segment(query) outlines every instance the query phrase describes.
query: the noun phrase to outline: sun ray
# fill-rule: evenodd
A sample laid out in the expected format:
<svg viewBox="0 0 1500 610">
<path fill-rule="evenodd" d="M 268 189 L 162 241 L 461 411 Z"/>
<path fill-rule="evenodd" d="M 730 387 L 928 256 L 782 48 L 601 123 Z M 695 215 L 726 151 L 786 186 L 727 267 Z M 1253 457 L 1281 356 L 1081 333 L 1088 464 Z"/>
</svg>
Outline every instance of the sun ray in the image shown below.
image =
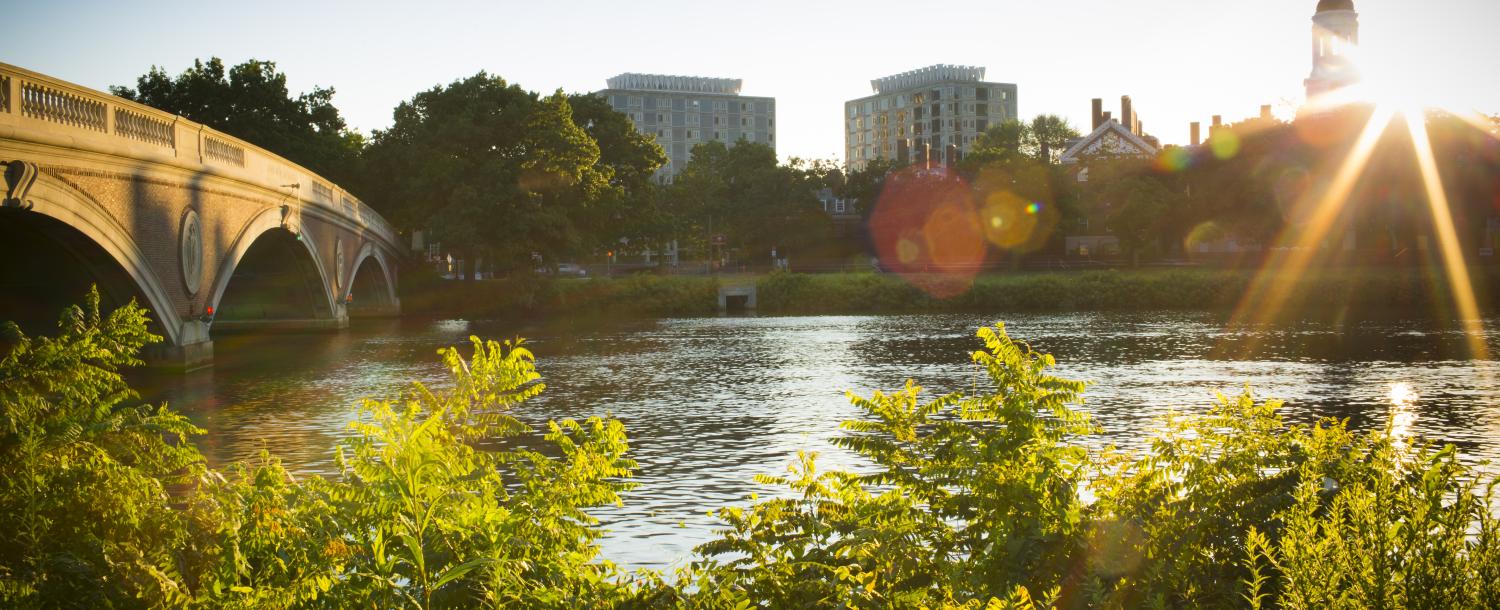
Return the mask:
<svg viewBox="0 0 1500 610">
<path fill-rule="evenodd" d="M 1449 201 L 1436 162 L 1431 142 L 1425 124 L 1425 115 L 1419 111 L 1405 113 L 1406 121 L 1423 181 L 1429 208 L 1437 235 L 1450 290 L 1464 328 L 1471 355 L 1478 360 L 1487 360 L 1487 348 L 1484 336 L 1484 330 L 1471 280 L 1451 214 Z"/>
<path fill-rule="evenodd" d="M 1345 206 L 1349 197 L 1368 164 L 1377 144 L 1395 114 L 1389 109 L 1377 108 L 1339 168 L 1332 182 L 1320 192 L 1304 195 L 1297 207 L 1312 205 L 1312 216 L 1300 227 L 1287 227 L 1268 259 L 1252 280 L 1249 289 L 1230 318 L 1230 328 L 1242 328 L 1272 321 L 1278 314 Z M 1253 341 L 1246 349 L 1254 349 Z"/>
</svg>

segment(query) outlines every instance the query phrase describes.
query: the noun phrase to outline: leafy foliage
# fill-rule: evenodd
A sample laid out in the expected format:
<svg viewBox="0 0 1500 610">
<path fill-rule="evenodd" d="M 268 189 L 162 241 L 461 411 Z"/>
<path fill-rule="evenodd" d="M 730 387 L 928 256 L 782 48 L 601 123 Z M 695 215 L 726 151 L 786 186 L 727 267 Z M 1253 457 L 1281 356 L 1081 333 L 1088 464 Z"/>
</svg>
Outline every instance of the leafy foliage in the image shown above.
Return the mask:
<svg viewBox="0 0 1500 610">
<path fill-rule="evenodd" d="M 398 106 L 391 129 L 376 132 L 368 152 L 371 201 L 400 227 L 429 231 L 429 237 L 461 255 L 472 266 L 479 256 L 501 269 L 532 269 L 534 254 L 553 261 L 593 250 L 603 241 L 619 238 L 613 225 L 650 202 L 647 178 L 666 159 L 657 145 L 634 131 L 628 121 L 596 96 L 537 95 L 484 72 L 425 91 Z"/>
<path fill-rule="evenodd" d="M 841 472 L 817 473 L 813 455 L 802 454 L 787 478 L 762 478 L 761 483 L 788 485 L 792 497 L 774 499 L 746 509 L 730 508 L 719 511 L 730 527 L 722 539 L 700 547 L 705 555 L 734 555 L 719 566 L 705 567 L 715 588 L 743 589 L 751 599 L 775 607 L 911 607 L 1006 599 L 1028 583 L 1052 590 L 1064 582 L 1073 550 L 1082 546 L 1083 506 L 1076 491 L 1084 473 L 1086 451 L 1065 441 L 1092 431 L 1086 416 L 1069 408 L 1080 400 L 1083 384 L 1046 374 L 1054 361 L 1008 340 L 1002 327 L 980 329 L 986 348 L 971 355 L 993 385 L 993 392 L 968 396 L 951 393 L 923 403 L 920 387 L 910 382 L 898 393 L 850 399 L 872 418 L 843 424 L 851 434 L 835 441 L 876 463 L 878 471 L 864 476 Z"/>
<path fill-rule="evenodd" d="M 717 511 L 727 528 L 673 579 L 647 571 L 626 577 L 597 555 L 599 529 L 586 508 L 619 503 L 634 469 L 620 422 L 602 419 L 552 422 L 540 440 L 508 411 L 544 390 L 525 344 L 473 341 L 470 358 L 451 348 L 439 352 L 452 382 L 443 390 L 415 384 L 397 401 L 364 401 L 352 438 L 339 444 L 339 476 L 298 480 L 270 456 L 220 473 L 208 469 L 187 439 L 199 431 L 167 408 L 137 405 L 117 372 L 149 341 L 143 309 L 132 305 L 102 317 L 93 293 L 83 307 L 64 313 L 57 338 L 28 338 L 10 326 L 15 345 L 0 362 L 0 518 L 0 604 L 21 607 L 341 608 L 345 607 L 894 608 L 1435 608 L 1500 606 L 1500 521 L 1493 512 L 1494 488 L 1447 447 L 1435 449 L 1383 430 L 1357 435 L 1339 421 L 1289 425 L 1278 415 L 1279 402 L 1221 396 L 1205 414 L 1169 417 L 1148 450 L 1135 454 L 1088 448 L 1095 424 L 1079 409 L 1085 384 L 1054 376 L 1055 360 L 1007 337 L 1003 324 L 977 332 L 985 347 L 970 356 L 986 386 L 930 398 L 911 380 L 898 392 L 849 397 L 866 417 L 845 423 L 837 444 L 866 458 L 871 467 L 859 473 L 819 470 L 814 453 L 800 453 L 785 475 L 757 479 L 786 490 L 775 497 Z"/>
<path fill-rule="evenodd" d="M 708 251 L 711 235 L 725 235 L 726 249 L 738 249 L 742 256 L 755 260 L 768 260 L 772 249 L 776 248 L 780 257 L 801 257 L 826 248 L 833 234 L 832 220 L 822 210 L 815 191 L 823 184 L 824 167 L 795 160 L 787 164 L 779 164 L 774 149 L 766 144 L 741 141 L 731 147 L 715 140 L 693 147 L 692 159 L 661 195 L 674 223 L 674 234 L 701 251 Z"/>
<path fill-rule="evenodd" d="M 1092 430 L 1088 418 L 1074 410 L 1083 385 L 1046 374 L 1053 361 L 1011 341 L 999 326 L 979 330 L 987 348 L 973 357 L 994 387 L 976 395 L 950 394 L 925 402 L 913 381 L 897 393 L 850 398 L 867 416 L 843 425 L 851 434 L 836 441 L 877 465 L 875 473 L 818 472 L 812 455 L 800 454 L 788 477 L 761 477 L 788 490 L 780 497 L 718 512 L 729 528 L 699 550 L 709 557 L 687 575 L 709 601 L 775 607 L 970 607 L 1141 608 L 1398 608 L 1495 607 L 1500 554 L 1492 488 L 1458 460 L 1454 448 L 1410 447 L 1384 430 L 1359 436 L 1335 421 L 1289 426 L 1276 414 L 1280 403 L 1221 397 L 1206 415 L 1171 418 L 1148 452 L 1141 455 L 1088 451 L 1080 441 Z"/>
<path fill-rule="evenodd" d="M 300 164 L 347 187 L 354 187 L 361 176 L 360 155 L 365 143 L 362 135 L 349 129 L 332 101 L 334 90 L 320 87 L 294 97 L 288 92 L 286 75 L 278 71 L 275 62 L 252 60 L 226 68 L 221 59 L 214 57 L 207 61 L 195 60 L 193 65 L 174 78 L 155 65 L 137 80 L 136 88 L 116 86 L 109 89 L 115 95 L 179 115 L 243 139 Z"/>
<path fill-rule="evenodd" d="M 0 361 L 0 520 L 0 601 L 7 605 L 89 607 L 132 605 L 137 600 L 154 605 L 175 605 L 185 598 L 172 549 L 184 540 L 182 516 L 167 505 L 167 486 L 186 482 L 203 469 L 202 459 L 186 437 L 199 432 L 185 418 L 164 408 L 139 404 L 116 370 L 140 363 L 136 355 L 142 346 L 160 340 L 146 331 L 145 311 L 133 304 L 104 316 L 98 311 L 99 295 L 94 289 L 81 307 L 71 307 L 61 315 L 56 338 L 26 336 L 12 323 L 4 328 L 13 347 Z"/>
<path fill-rule="evenodd" d="M 450 390 L 433 390 L 415 383 L 400 401 L 365 401 L 352 428 L 356 436 L 340 444 L 338 477 L 297 479 L 271 457 L 221 473 L 209 470 L 187 437 L 201 432 L 165 407 L 136 406 L 116 369 L 140 363 L 134 355 L 147 341 L 145 311 L 133 304 L 101 318 L 93 293 L 85 308 L 66 312 L 58 338 L 28 339 L 12 327 L 16 346 L 0 362 L 0 398 L 5 406 L 0 443 L 0 513 L 11 526 L 0 533 L 0 601 L 8 606 L 301 608 L 306 607 L 530 607 L 593 606 L 630 594 L 614 582 L 612 564 L 596 562 L 598 530 L 586 507 L 619 503 L 633 469 L 622 426 L 614 420 L 548 422 L 545 451 L 519 442 L 532 431 L 505 412 L 542 391 L 531 353 L 520 343 L 474 342 L 469 359 L 452 348 L 439 352 L 453 382 Z"/>
</svg>

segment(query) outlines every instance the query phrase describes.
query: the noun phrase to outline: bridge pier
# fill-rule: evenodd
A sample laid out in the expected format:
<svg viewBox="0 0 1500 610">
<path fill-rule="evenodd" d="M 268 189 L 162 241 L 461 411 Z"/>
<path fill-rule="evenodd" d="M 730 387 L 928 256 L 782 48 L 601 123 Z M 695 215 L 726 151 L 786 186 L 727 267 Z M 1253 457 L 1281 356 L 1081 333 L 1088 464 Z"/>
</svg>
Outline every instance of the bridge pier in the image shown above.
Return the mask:
<svg viewBox="0 0 1500 610">
<path fill-rule="evenodd" d="M 183 372 L 191 371 L 213 366 L 213 344 L 208 331 L 209 324 L 194 320 L 185 322 L 181 325 L 177 344 L 173 344 L 169 341 L 145 347 L 142 357 L 150 367 Z"/>
</svg>

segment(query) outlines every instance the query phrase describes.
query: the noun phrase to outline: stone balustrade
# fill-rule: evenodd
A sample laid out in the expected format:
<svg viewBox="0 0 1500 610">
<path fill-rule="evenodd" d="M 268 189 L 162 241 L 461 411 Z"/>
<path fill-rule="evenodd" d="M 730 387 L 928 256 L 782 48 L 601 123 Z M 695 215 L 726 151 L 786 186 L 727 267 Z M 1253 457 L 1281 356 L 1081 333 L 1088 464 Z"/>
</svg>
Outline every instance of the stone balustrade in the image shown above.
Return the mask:
<svg viewBox="0 0 1500 610">
<path fill-rule="evenodd" d="M 376 235 L 396 248 L 398 236 L 386 221 L 356 197 L 304 168 L 255 145 L 175 115 L 115 96 L 0 62 L 0 138 L 109 154 L 124 158 L 174 165 L 193 171 L 220 175 L 281 193 L 304 206 L 315 207 Z"/>
</svg>

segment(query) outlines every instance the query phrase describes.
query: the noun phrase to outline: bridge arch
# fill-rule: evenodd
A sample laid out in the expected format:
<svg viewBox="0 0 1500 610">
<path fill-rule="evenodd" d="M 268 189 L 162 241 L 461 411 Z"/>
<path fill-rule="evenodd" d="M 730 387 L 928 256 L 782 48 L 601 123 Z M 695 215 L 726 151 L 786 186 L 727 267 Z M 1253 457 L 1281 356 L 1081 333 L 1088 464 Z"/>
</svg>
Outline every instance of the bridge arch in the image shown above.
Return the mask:
<svg viewBox="0 0 1500 610">
<path fill-rule="evenodd" d="M 222 301 L 237 277 L 243 285 L 247 280 L 247 259 L 252 266 L 257 256 L 289 254 L 286 247 L 296 250 L 299 256 L 293 262 L 305 268 L 313 281 L 306 288 L 310 308 L 302 321 L 321 321 L 325 324 L 336 324 L 341 312 L 334 298 L 333 286 L 315 237 L 307 232 L 289 226 L 281 208 L 270 207 L 255 215 L 239 232 L 232 245 L 224 254 L 215 277 L 208 303 L 214 307 L 220 323 L 234 324 L 245 320 L 234 309 L 236 304 Z M 281 253 L 273 253 L 268 248 L 281 248 Z"/>
<path fill-rule="evenodd" d="M 147 258 L 137 245 L 130 232 L 92 198 L 64 182 L 40 172 L 20 208 L 6 212 L 22 214 L 38 214 L 73 230 L 108 256 L 133 283 L 138 295 L 145 300 L 140 304 L 149 309 L 168 343 L 176 345 L 197 330 L 187 327 L 161 278 L 150 266 Z"/>
<path fill-rule="evenodd" d="M 213 341 L 209 331 L 235 325 L 220 309 L 237 309 L 233 299 L 251 305 L 238 312 L 260 317 L 243 326 L 296 329 L 340 329 L 348 324 L 350 295 L 354 302 L 392 301 L 391 313 L 400 313 L 394 298 L 398 270 L 390 265 L 405 250 L 397 232 L 357 197 L 327 179 L 258 146 L 166 112 L 0 62 L 0 167 L 5 168 L 0 191 L 0 319 L 12 312 L 26 315 L 25 327 L 42 329 L 57 318 L 39 312 L 73 302 L 95 277 L 106 307 L 133 297 L 152 311 L 155 330 L 167 340 L 145 358 L 159 365 L 187 370 L 212 364 Z M 243 301 L 246 283 L 272 289 Z M 296 299 L 276 301 L 279 280 Z"/>
<path fill-rule="evenodd" d="M 347 304 L 348 313 L 352 316 L 378 316 L 389 315 L 399 310 L 399 302 L 395 288 L 396 280 L 391 266 L 384 253 L 371 242 L 366 241 L 355 257 L 348 280 L 342 292 L 342 301 Z"/>
</svg>

